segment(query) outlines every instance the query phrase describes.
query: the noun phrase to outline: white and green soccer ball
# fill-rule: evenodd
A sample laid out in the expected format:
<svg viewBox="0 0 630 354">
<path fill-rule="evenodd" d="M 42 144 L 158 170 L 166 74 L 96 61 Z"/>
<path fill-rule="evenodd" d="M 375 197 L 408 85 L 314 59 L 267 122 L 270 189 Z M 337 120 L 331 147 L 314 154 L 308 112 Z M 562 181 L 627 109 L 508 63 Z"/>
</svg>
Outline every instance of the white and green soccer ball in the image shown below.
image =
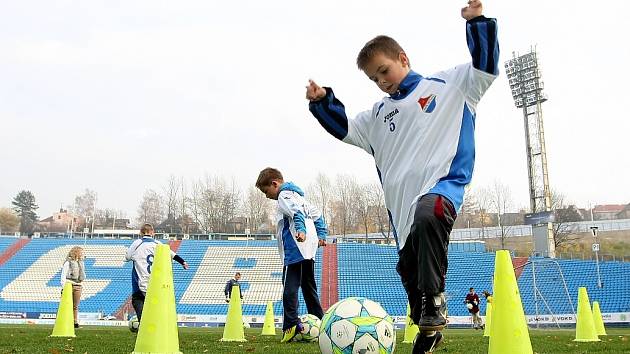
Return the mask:
<svg viewBox="0 0 630 354">
<path fill-rule="evenodd" d="M 319 338 L 320 330 L 321 320 L 316 316 L 312 314 L 307 314 L 299 318 L 304 329 L 301 332 L 301 339 L 305 341 L 315 341 Z"/>
<path fill-rule="evenodd" d="M 319 342 L 320 349 L 323 354 L 352 354 L 356 353 L 367 354 L 391 354 L 395 351 L 396 335 L 392 318 L 387 313 L 380 304 L 368 299 L 360 297 L 351 297 L 340 301 L 329 308 L 322 320 L 320 329 Z"/>
<path fill-rule="evenodd" d="M 136 315 L 135 315 L 131 317 L 128 322 L 129 330 L 134 333 L 138 332 L 139 327 L 140 323 Z"/>
</svg>

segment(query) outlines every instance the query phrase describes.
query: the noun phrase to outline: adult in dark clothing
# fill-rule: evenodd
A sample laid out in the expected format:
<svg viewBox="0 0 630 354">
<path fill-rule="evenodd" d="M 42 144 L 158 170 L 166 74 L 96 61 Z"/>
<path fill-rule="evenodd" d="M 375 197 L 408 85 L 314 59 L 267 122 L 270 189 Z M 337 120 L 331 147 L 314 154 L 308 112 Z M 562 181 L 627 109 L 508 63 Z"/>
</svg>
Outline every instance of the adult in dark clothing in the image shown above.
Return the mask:
<svg viewBox="0 0 630 354">
<path fill-rule="evenodd" d="M 225 299 L 227 303 L 229 303 L 231 296 L 233 286 L 236 285 L 240 287 L 239 281 L 241 277 L 241 276 L 240 272 L 237 272 L 232 279 L 228 280 L 228 281 L 225 286 L 224 292 L 226 297 Z M 243 299 L 242 289 L 240 292 L 240 298 Z"/>
<path fill-rule="evenodd" d="M 483 329 L 484 326 L 480 315 L 479 308 L 480 300 L 478 296 L 472 287 L 471 287 L 468 294 L 467 294 L 464 302 L 467 306 L 468 310 L 472 317 L 473 329 Z"/>
</svg>

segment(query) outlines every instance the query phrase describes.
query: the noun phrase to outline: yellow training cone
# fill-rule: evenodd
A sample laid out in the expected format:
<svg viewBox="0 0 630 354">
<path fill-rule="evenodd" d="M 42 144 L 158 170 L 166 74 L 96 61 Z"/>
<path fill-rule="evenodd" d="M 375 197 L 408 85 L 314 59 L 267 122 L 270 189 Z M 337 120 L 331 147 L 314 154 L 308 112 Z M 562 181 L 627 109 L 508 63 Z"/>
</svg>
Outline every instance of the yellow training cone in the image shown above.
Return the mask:
<svg viewBox="0 0 630 354">
<path fill-rule="evenodd" d="M 486 316 L 485 321 L 484 332 L 483 336 L 485 337 L 489 337 L 490 335 L 491 322 L 492 312 L 492 304 L 491 302 L 487 302 L 486 309 Z"/>
<path fill-rule="evenodd" d="M 58 309 L 53 331 L 50 337 L 75 337 L 73 312 L 72 291 L 72 285 L 70 281 L 66 281 L 63 288 L 60 304 Z"/>
<path fill-rule="evenodd" d="M 492 332 L 490 336 L 488 353 L 493 354 L 531 354 L 533 353 L 520 295 L 513 268 L 509 251 L 505 250 L 496 251 L 494 278 L 494 290 L 492 308 Z"/>
<path fill-rule="evenodd" d="M 267 304 L 264 323 L 261 335 L 265 336 L 269 335 L 270 336 L 275 336 L 276 334 L 274 319 L 274 315 L 273 304 L 270 300 Z"/>
<path fill-rule="evenodd" d="M 133 354 L 181 354 L 179 347 L 177 321 L 173 283 L 173 276 L 169 245 L 157 245 L 156 248 L 147 290 L 138 333 Z"/>
<path fill-rule="evenodd" d="M 240 299 L 240 288 L 235 284 L 232 289 L 226 322 L 223 335 L 221 341 L 235 341 L 242 342 L 246 341 L 244 337 L 244 332 L 242 316 L 242 311 Z"/>
<path fill-rule="evenodd" d="M 600 341 L 597 335 L 594 322 L 586 287 L 580 287 L 578 291 L 578 307 L 576 323 L 576 337 L 573 341 L 584 342 L 589 342 Z"/>
<path fill-rule="evenodd" d="M 419 329 L 417 325 L 413 323 L 413 322 L 410 316 L 410 307 L 408 302 L 407 307 L 407 312 L 405 328 L 404 337 L 403 343 L 413 343 L 417 333 L 419 332 Z"/>
<path fill-rule="evenodd" d="M 599 303 L 595 300 L 593 303 L 593 318 L 596 332 L 598 336 L 605 335 L 607 335 L 603 321 L 603 320 L 600 309 Z"/>
</svg>

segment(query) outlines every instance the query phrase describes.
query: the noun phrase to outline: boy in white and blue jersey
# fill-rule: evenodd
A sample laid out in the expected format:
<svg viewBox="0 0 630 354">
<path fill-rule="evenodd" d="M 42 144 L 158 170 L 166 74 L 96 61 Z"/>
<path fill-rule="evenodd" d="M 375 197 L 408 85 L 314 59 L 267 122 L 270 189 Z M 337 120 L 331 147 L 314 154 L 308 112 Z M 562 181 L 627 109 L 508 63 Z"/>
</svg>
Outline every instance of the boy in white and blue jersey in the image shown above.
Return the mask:
<svg viewBox="0 0 630 354">
<path fill-rule="evenodd" d="M 284 182 L 281 172 L 273 168 L 266 168 L 260 172 L 255 186 L 270 199 L 277 200 L 278 204 L 278 211 L 276 219 L 278 247 L 283 263 L 283 330 L 284 334 L 281 343 L 290 342 L 303 329 L 298 316 L 298 291 L 301 287 L 308 313 L 316 316 L 321 319 L 324 314 L 318 296 L 314 272 L 314 260 L 318 247 L 326 245 L 327 226 L 319 209 L 304 198 L 304 192 L 297 186 L 290 182 Z"/>
<path fill-rule="evenodd" d="M 388 36 L 379 36 L 366 43 L 357 58 L 357 65 L 381 90 L 390 95 L 378 102 L 369 110 L 361 113 L 354 119 L 347 119 L 344 106 L 329 87 L 322 88 L 310 79 L 305 96 L 310 101 L 309 109 L 327 131 L 339 140 L 360 147 L 374 157 L 399 251 L 397 270 L 408 295 L 412 320 L 421 328 L 420 341 L 415 342 L 413 353 L 431 352 L 443 336 L 439 332 L 446 324 L 444 295 L 449 237 L 457 212 L 463 202 L 464 188 L 471 180 L 475 157 L 474 134 L 477 104 L 498 74 L 499 51 L 496 20 L 482 16 L 482 3 L 478 0 L 471 0 L 460 12 L 466 23 L 467 44 L 473 61 L 426 77 L 411 70 L 409 58 L 397 42 Z"/>
<path fill-rule="evenodd" d="M 144 224 L 141 228 L 140 233 L 142 237 L 134 241 L 129 248 L 125 257 L 125 261 L 133 261 L 132 278 L 132 304 L 137 316 L 139 322 L 141 318 L 144 302 L 151 271 L 156 246 L 162 242 L 154 239 L 155 232 L 152 224 Z M 171 250 L 171 258 L 181 264 L 184 269 L 188 269 L 188 264 L 181 257 Z"/>
</svg>

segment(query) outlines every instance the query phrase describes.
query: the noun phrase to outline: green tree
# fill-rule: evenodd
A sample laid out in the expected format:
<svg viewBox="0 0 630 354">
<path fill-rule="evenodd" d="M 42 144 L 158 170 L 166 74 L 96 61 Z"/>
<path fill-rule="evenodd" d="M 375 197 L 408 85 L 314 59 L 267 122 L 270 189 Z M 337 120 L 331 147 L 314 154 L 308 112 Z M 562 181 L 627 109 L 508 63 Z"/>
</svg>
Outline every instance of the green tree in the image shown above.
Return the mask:
<svg viewBox="0 0 630 354">
<path fill-rule="evenodd" d="M 19 192 L 12 202 L 14 206 L 13 209 L 17 214 L 20 219 L 20 227 L 19 231 L 22 233 L 29 233 L 33 230 L 35 222 L 37 221 L 38 217 L 35 211 L 38 207 L 35 202 L 35 198 L 33 194 L 29 191 L 24 190 Z"/>
</svg>

